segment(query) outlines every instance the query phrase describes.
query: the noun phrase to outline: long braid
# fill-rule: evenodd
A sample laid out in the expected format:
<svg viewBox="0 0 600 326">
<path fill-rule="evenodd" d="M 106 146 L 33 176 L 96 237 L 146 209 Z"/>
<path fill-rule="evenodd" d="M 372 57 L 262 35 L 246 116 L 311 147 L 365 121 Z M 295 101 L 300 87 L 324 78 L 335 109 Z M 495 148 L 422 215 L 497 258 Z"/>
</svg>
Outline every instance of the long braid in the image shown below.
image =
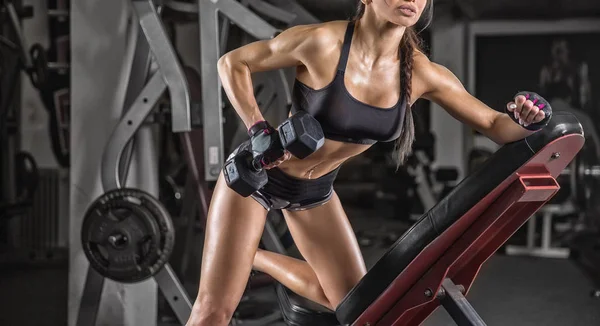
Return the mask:
<svg viewBox="0 0 600 326">
<path fill-rule="evenodd" d="M 401 42 L 399 52 L 401 63 L 400 79 L 402 88 L 401 92 L 401 96 L 404 96 L 406 101 L 406 108 L 405 117 L 403 123 L 403 127 L 400 136 L 396 142 L 395 148 L 397 168 L 399 168 L 401 164 L 403 164 L 412 151 L 412 147 L 415 137 L 415 131 L 413 115 L 411 106 L 412 80 L 415 44 L 418 46 L 416 34 L 412 28 L 407 28 L 404 36 Z"/>
</svg>

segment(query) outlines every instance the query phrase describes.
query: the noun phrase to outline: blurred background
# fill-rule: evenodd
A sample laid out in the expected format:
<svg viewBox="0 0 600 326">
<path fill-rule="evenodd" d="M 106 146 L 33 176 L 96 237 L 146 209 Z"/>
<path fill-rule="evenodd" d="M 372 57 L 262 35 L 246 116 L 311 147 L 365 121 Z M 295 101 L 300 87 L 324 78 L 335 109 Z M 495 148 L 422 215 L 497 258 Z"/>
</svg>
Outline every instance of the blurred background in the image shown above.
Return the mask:
<svg viewBox="0 0 600 326">
<path fill-rule="evenodd" d="M 245 128 L 220 89 L 215 62 L 225 52 L 259 39 L 268 39 L 290 26 L 351 18 L 356 7 L 357 0 L 176 0 L 0 0 L 0 325 L 179 325 L 175 304 L 158 289 L 178 289 L 179 296 L 195 297 L 198 288 L 205 216 L 215 179 L 227 155 L 247 137 Z M 600 3 L 596 0 L 435 0 L 434 23 L 421 33 L 424 51 L 434 61 L 450 69 L 474 95 L 498 111 L 520 90 L 537 91 L 551 102 L 554 110 L 574 113 L 585 128 L 586 143 L 582 151 L 558 179 L 562 189 L 484 265 L 468 296 L 473 305 L 490 325 L 600 325 L 600 137 Z M 397 172 L 391 157 L 392 144 L 380 143 L 344 164 L 334 186 L 350 218 L 368 266 L 372 266 L 407 229 L 498 149 L 496 144 L 452 118 L 439 106 L 420 99 L 414 107 L 417 134 L 413 155 Z M 111 270 L 111 252 L 92 244 L 102 225 L 101 213 L 119 206 L 118 194 L 102 194 L 126 187 L 142 203 L 130 228 L 145 233 L 164 248 L 148 246 L 133 254 L 149 256 L 148 261 Z M 274 125 L 288 117 L 295 71 L 288 69 L 253 75 L 256 96 L 265 117 Z M 254 325 L 285 325 L 281 319 L 260 319 L 275 315 L 279 305 L 270 278 L 253 278 L 235 315 L 238 322 L 258 320 Z M 279 212 L 270 212 L 271 230 L 290 255 L 299 256 Z M 442 308 L 426 319 L 424 325 L 455 325 Z M 154 270 L 168 260 L 168 274 Z M 156 225 L 168 225 L 168 230 L 158 230 Z"/>
</svg>

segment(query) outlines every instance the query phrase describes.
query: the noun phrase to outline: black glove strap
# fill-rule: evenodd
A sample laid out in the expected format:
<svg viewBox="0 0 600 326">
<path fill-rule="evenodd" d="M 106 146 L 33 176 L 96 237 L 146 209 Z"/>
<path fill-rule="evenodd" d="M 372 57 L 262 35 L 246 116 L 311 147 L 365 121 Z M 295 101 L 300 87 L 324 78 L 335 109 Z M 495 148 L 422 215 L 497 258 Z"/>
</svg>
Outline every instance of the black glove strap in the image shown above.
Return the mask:
<svg viewBox="0 0 600 326">
<path fill-rule="evenodd" d="M 248 135 L 251 137 L 255 135 L 257 134 L 255 133 L 261 132 L 265 130 L 272 130 L 273 128 L 268 122 L 263 120 L 264 121 L 260 121 L 251 126 L 248 131 Z"/>
</svg>

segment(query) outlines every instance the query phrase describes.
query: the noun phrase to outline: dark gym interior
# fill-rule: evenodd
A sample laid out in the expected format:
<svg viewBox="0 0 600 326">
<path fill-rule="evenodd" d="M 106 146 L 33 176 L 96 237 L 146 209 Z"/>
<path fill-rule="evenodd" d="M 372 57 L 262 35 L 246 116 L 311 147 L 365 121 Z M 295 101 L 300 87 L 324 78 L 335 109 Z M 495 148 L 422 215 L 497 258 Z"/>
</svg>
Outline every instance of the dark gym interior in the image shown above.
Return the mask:
<svg viewBox="0 0 600 326">
<path fill-rule="evenodd" d="M 224 53 L 259 40 L 271 39 L 292 26 L 351 19 L 358 0 L 0 0 L 0 326 L 184 325 L 198 291 L 206 220 L 216 179 L 232 153 L 249 135 L 221 86 L 215 64 Z M 512 95 L 525 89 L 543 94 L 552 104 L 556 126 L 543 131 L 543 137 L 501 146 L 453 118 L 438 105 L 420 98 L 413 106 L 416 140 L 407 162 L 398 169 L 391 156 L 395 144 L 381 142 L 343 164 L 333 186 L 350 221 L 369 272 L 355 292 L 370 303 L 347 314 L 343 304 L 335 311 L 299 300 L 268 275 L 253 272 L 230 325 L 485 325 L 465 317 L 479 316 L 488 325 L 529 326 L 600 325 L 600 91 L 600 2 L 596 0 L 435 0 L 432 24 L 420 33 L 426 55 L 455 74 L 469 92 L 495 110 L 503 110 Z M 254 92 L 263 116 L 275 126 L 289 118 L 295 71 L 289 68 L 252 74 Z M 302 259 L 279 209 L 269 213 L 260 248 Z M 411 231 L 429 217 L 452 221 L 421 248 L 401 267 L 408 254 L 395 256 Z M 105 229 L 115 227 L 106 217 L 107 213 L 127 220 L 127 232 L 106 234 Z M 547 153 L 555 163 L 547 171 L 534 164 Z M 377 272 L 394 274 L 377 293 Z M 521 157 L 521 149 L 532 149 L 528 157 Z M 389 297 L 390 304 L 373 304 Z M 136 239 L 140 242 L 134 249 L 129 240 Z"/>
</svg>

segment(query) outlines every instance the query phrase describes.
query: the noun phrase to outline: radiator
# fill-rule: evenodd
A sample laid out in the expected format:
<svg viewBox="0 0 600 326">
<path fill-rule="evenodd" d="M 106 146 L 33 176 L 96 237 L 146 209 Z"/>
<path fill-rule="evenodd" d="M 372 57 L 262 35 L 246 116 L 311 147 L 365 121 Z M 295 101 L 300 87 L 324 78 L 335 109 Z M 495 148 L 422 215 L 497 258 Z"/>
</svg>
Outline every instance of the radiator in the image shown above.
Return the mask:
<svg viewBox="0 0 600 326">
<path fill-rule="evenodd" d="M 68 213 L 69 193 L 68 171 L 59 169 L 39 169 L 40 177 L 38 187 L 34 196 L 32 207 L 28 210 L 26 214 L 15 220 L 16 231 L 13 237 L 13 247 L 18 250 L 33 251 L 43 251 L 64 248 L 68 248 L 69 238 L 68 232 L 69 228 L 69 217 Z"/>
</svg>

